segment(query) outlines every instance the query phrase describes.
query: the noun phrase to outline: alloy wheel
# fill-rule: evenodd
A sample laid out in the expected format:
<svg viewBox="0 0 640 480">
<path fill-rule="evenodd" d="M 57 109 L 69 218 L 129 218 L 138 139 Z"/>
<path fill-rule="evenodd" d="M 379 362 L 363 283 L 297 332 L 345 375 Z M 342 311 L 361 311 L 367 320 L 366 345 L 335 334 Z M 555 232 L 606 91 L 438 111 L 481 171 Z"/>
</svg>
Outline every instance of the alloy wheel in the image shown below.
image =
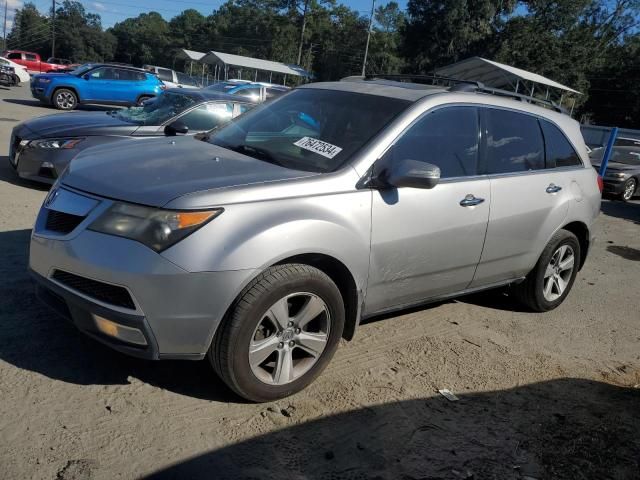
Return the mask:
<svg viewBox="0 0 640 480">
<path fill-rule="evenodd" d="M 249 346 L 248 359 L 252 372 L 262 382 L 274 385 L 281 385 L 289 383 L 301 377 L 313 367 L 320 358 L 328 342 L 331 319 L 327 305 L 319 296 L 306 292 L 298 292 L 283 297 L 271 306 L 264 314 L 253 333 Z"/>
<path fill-rule="evenodd" d="M 624 186 L 623 199 L 628 201 L 632 198 L 635 192 L 636 188 L 636 182 L 634 179 L 630 179 Z"/>
<path fill-rule="evenodd" d="M 568 245 L 562 245 L 556 250 L 552 256 L 549 264 L 546 269 L 543 282 L 543 294 L 545 299 L 549 302 L 553 302 L 562 296 L 570 282 L 575 263 L 575 254 L 573 248 Z"/>
<path fill-rule="evenodd" d="M 68 92 L 59 92 L 56 96 L 56 102 L 59 107 L 66 110 L 74 107 L 76 102 L 75 98 L 72 93 Z"/>
</svg>

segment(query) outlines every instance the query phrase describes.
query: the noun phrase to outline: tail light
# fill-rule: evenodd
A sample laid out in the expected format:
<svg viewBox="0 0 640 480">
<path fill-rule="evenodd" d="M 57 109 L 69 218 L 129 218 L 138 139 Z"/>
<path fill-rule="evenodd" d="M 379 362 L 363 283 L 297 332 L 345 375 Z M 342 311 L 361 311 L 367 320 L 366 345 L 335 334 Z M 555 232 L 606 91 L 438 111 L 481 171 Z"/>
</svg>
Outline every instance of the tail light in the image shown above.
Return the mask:
<svg viewBox="0 0 640 480">
<path fill-rule="evenodd" d="M 600 193 L 602 194 L 604 186 L 603 180 L 602 176 L 598 175 L 597 178 L 597 182 Z"/>
</svg>

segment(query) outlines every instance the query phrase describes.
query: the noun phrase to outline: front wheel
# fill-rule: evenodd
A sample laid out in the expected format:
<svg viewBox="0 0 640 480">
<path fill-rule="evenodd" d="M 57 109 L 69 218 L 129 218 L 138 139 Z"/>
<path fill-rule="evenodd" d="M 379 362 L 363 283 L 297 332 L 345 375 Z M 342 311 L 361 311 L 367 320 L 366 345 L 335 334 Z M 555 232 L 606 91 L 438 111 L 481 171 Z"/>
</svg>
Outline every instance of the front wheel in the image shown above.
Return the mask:
<svg viewBox="0 0 640 480">
<path fill-rule="evenodd" d="M 76 108 L 78 104 L 78 99 L 76 95 L 72 90 L 66 89 L 59 89 L 54 92 L 52 104 L 58 109 L 67 111 L 68 110 L 72 110 Z"/>
<path fill-rule="evenodd" d="M 255 279 L 243 292 L 216 334 L 208 356 L 215 370 L 227 385 L 239 395 L 251 401 L 260 402 L 270 401 L 285 397 L 300 391 L 314 380 L 328 364 L 336 349 L 344 327 L 344 304 L 339 290 L 333 281 L 321 271 L 311 266 L 299 264 L 288 264 L 271 267 Z"/>
<path fill-rule="evenodd" d="M 626 181 L 624 185 L 622 194 L 620 195 L 620 199 L 625 202 L 630 201 L 633 197 L 637 188 L 637 181 L 635 178 L 631 178 Z"/>
<path fill-rule="evenodd" d="M 138 107 L 144 106 L 144 103 L 149 100 L 153 98 L 153 96 L 152 96 L 143 95 L 139 97 L 136 103 L 136 106 L 140 106 Z"/>
<path fill-rule="evenodd" d="M 536 265 L 523 282 L 513 287 L 513 291 L 517 299 L 533 311 L 542 312 L 552 310 L 561 304 L 571 290 L 577 274 L 581 257 L 580 244 L 576 236 L 567 230 L 559 230 L 551 239 L 545 248 Z"/>
</svg>

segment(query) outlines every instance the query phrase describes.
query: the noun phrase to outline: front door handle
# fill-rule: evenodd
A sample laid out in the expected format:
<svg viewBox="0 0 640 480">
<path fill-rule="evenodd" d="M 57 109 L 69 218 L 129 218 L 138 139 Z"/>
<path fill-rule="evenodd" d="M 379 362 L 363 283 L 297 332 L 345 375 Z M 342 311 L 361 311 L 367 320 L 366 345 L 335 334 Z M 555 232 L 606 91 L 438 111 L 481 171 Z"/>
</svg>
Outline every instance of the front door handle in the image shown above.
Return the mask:
<svg viewBox="0 0 640 480">
<path fill-rule="evenodd" d="M 464 207 L 476 206 L 484 202 L 485 200 L 486 199 L 476 197 L 472 194 L 467 194 L 463 200 L 461 200 L 459 204 Z"/>
<path fill-rule="evenodd" d="M 550 194 L 553 194 L 558 192 L 562 190 L 562 187 L 556 185 L 552 183 L 546 188 L 546 192 Z"/>
</svg>

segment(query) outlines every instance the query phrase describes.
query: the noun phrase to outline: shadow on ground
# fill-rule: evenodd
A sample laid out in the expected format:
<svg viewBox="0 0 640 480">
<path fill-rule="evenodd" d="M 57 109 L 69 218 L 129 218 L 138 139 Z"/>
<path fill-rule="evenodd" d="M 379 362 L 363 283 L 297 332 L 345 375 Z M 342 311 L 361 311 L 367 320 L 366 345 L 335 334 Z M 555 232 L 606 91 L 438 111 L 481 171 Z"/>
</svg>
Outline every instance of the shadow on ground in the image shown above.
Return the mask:
<svg viewBox="0 0 640 480">
<path fill-rule="evenodd" d="M 430 479 L 544 479 L 549 480 L 588 479 L 637 480 L 640 470 L 640 439 L 636 436 L 640 423 L 640 390 L 578 379 L 562 379 L 500 391 L 464 395 L 455 403 L 438 396 L 372 406 L 275 431 L 231 446 L 203 454 L 149 475 L 146 480 L 198 478 L 233 479 L 401 479 L 405 480 Z"/>
<path fill-rule="evenodd" d="M 640 203 L 636 201 L 631 202 L 611 201 L 603 200 L 601 206 L 601 211 L 606 215 L 631 221 L 639 225 L 640 225 Z"/>
<path fill-rule="evenodd" d="M 80 385 L 109 385 L 128 384 L 130 376 L 152 385 L 171 391 L 193 397 L 219 401 L 239 401 L 215 375 L 206 362 L 171 361 L 155 362 L 135 359 L 116 352 L 83 335 L 72 325 L 41 304 L 34 295 L 34 285 L 27 271 L 30 230 L 20 230 L 0 233 L 0 250 L 3 259 L 0 265 L 0 340 L 0 359 L 19 368 L 39 373 L 53 379 Z"/>
</svg>

